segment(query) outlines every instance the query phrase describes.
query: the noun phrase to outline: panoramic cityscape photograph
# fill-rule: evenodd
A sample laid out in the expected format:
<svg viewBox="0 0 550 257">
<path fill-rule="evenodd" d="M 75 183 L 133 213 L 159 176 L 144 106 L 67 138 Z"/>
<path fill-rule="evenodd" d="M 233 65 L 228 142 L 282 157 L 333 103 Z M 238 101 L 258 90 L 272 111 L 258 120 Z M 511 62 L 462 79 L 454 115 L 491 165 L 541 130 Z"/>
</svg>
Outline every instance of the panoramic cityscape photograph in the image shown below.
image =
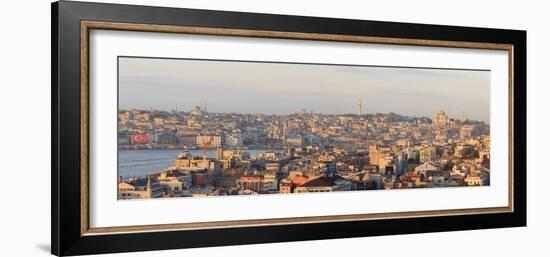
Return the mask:
<svg viewBox="0 0 550 257">
<path fill-rule="evenodd" d="M 443 188 L 452 187 L 490 186 L 490 70 L 435 69 L 424 67 L 389 67 L 339 64 L 322 64 L 130 57 L 118 57 L 118 200 L 127 199 L 309 193 L 352 191 Z"/>
</svg>

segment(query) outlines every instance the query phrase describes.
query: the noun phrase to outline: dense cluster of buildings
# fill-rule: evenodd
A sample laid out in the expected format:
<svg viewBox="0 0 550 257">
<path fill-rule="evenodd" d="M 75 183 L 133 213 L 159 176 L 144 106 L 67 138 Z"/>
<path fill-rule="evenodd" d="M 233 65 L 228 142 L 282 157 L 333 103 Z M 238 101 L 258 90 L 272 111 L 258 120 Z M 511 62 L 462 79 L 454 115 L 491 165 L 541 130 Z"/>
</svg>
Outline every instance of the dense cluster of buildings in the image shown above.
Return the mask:
<svg viewBox="0 0 550 257">
<path fill-rule="evenodd" d="M 442 111 L 431 117 L 409 117 L 396 114 L 363 114 L 359 103 L 358 113 L 337 115 L 321 114 L 303 110 L 287 115 L 219 113 L 209 113 L 197 106 L 189 112 L 146 110 L 124 110 L 119 112 L 119 129 L 118 140 L 120 149 L 142 149 L 171 148 L 183 150 L 170 166 L 163 170 L 141 177 L 119 178 L 119 199 L 227 195 L 322 192 L 362 190 L 472 186 L 490 185 L 490 146 L 489 125 L 484 122 L 452 119 Z M 206 149 L 216 149 L 216 157 L 207 157 Z M 194 156 L 189 149 L 202 149 L 202 155 Z M 253 156 L 248 152 L 252 150 L 263 150 L 261 154 Z"/>
</svg>

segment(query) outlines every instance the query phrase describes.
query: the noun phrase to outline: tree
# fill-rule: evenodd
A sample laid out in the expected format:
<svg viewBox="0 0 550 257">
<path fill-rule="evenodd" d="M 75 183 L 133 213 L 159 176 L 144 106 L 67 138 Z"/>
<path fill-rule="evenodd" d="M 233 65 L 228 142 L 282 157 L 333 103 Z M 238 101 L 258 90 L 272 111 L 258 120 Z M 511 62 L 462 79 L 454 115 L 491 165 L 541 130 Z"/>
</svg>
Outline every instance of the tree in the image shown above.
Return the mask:
<svg viewBox="0 0 550 257">
<path fill-rule="evenodd" d="M 408 172 L 413 172 L 418 165 L 414 164 L 409 164 L 407 167 Z"/>
<path fill-rule="evenodd" d="M 473 148 L 466 148 L 462 150 L 462 154 L 463 158 L 471 159 L 480 157 L 479 156 L 479 151 Z"/>
<path fill-rule="evenodd" d="M 407 160 L 407 164 L 410 164 L 408 165 L 413 164 L 419 164 L 417 160 L 414 158 L 410 158 L 408 159 Z"/>
<path fill-rule="evenodd" d="M 386 115 L 384 120 L 387 122 L 391 122 L 398 121 L 399 119 L 399 115 L 395 114 L 397 113 L 391 112 Z"/>
<path fill-rule="evenodd" d="M 451 170 L 453 168 L 454 164 L 450 161 L 446 162 L 444 166 L 444 170 Z"/>
<path fill-rule="evenodd" d="M 490 159 L 485 157 L 484 157 L 482 161 L 482 166 L 488 169 L 490 169 Z"/>
</svg>

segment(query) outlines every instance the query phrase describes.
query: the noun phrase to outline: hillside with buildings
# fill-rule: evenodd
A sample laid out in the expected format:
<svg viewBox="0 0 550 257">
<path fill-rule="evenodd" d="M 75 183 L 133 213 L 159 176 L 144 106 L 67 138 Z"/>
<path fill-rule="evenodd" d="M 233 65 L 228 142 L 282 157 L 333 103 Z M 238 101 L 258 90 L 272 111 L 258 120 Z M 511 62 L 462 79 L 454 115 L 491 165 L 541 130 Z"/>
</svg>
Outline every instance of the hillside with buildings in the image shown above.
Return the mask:
<svg viewBox="0 0 550 257">
<path fill-rule="evenodd" d="M 164 169 L 142 176 L 119 177 L 119 199 L 232 195 L 321 192 L 366 190 L 471 186 L 484 186 L 490 184 L 490 143 L 489 125 L 484 122 L 450 118 L 444 111 L 436 113 L 432 118 L 403 116 L 395 113 L 381 114 L 363 114 L 362 106 L 359 102 L 356 114 L 321 114 L 305 110 L 286 115 L 219 113 L 211 113 L 200 107 L 195 107 L 190 111 L 132 110 L 121 110 L 118 115 L 118 149 L 181 149 L 179 156 Z M 252 155 L 248 152 L 252 149 L 262 150 L 260 154 Z M 216 149 L 215 157 L 208 157 L 206 152 Z M 189 150 L 197 150 L 203 153 L 193 155 Z"/>
</svg>

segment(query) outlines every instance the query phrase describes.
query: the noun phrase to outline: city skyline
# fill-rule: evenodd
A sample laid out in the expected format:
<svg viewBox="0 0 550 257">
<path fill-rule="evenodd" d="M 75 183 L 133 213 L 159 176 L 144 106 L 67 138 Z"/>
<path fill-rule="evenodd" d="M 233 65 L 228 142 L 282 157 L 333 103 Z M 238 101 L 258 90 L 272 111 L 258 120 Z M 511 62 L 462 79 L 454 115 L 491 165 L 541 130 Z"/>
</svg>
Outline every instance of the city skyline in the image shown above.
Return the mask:
<svg viewBox="0 0 550 257">
<path fill-rule="evenodd" d="M 156 108 L 153 106 L 146 109 L 144 108 L 137 108 L 131 107 L 127 109 L 119 109 L 119 112 L 124 112 L 133 110 L 140 111 L 151 111 L 151 110 L 163 112 L 172 112 L 176 111 L 179 113 L 191 113 L 194 107 L 198 107 L 206 113 L 215 114 L 228 114 L 251 115 L 274 116 L 282 117 L 294 115 L 303 111 L 306 114 L 312 115 L 327 116 L 340 116 L 357 115 L 357 113 L 350 112 L 348 113 L 319 113 L 312 110 L 300 109 L 290 113 L 274 114 L 258 113 L 260 112 L 252 113 L 223 112 L 215 112 L 207 111 L 206 105 L 197 105 L 188 110 L 180 108 L 176 109 L 175 107 L 166 109 Z M 393 112 L 383 113 L 378 112 L 376 113 L 369 113 L 365 112 L 361 115 L 388 115 L 391 113 L 401 116 L 411 118 L 425 118 L 432 119 L 433 115 L 431 116 L 419 116 L 405 115 L 398 113 Z M 455 118 L 461 120 L 467 120 L 475 122 L 480 122 L 480 120 L 471 119 L 467 116 L 462 119 L 458 117 Z M 442 109 L 438 112 L 434 113 L 435 114 L 442 112 L 447 114 L 447 110 Z"/>
<path fill-rule="evenodd" d="M 156 198 L 309 193 L 329 192 L 483 186 L 490 186 L 490 161 L 491 143 L 489 117 L 489 71 L 453 70 L 384 67 L 199 60 L 136 58 L 121 57 L 119 61 L 119 100 L 117 140 L 119 150 L 117 200 Z"/>
<path fill-rule="evenodd" d="M 166 110 L 175 109 L 189 111 L 194 106 L 207 106 L 208 112 L 225 113 L 238 113 L 287 115 L 302 109 L 319 114 L 339 114 L 358 113 L 358 102 L 361 101 L 361 114 L 388 113 L 393 112 L 404 116 L 429 117 L 441 110 L 447 111 L 451 108 L 450 118 L 479 120 L 490 124 L 489 94 L 490 90 L 490 71 L 458 70 L 333 65 L 275 63 L 146 58 L 120 57 L 119 62 L 119 109 L 148 109 L 152 108 Z M 441 90 L 443 85 L 450 88 Z M 347 86 L 334 86 L 343 84 Z"/>
</svg>

